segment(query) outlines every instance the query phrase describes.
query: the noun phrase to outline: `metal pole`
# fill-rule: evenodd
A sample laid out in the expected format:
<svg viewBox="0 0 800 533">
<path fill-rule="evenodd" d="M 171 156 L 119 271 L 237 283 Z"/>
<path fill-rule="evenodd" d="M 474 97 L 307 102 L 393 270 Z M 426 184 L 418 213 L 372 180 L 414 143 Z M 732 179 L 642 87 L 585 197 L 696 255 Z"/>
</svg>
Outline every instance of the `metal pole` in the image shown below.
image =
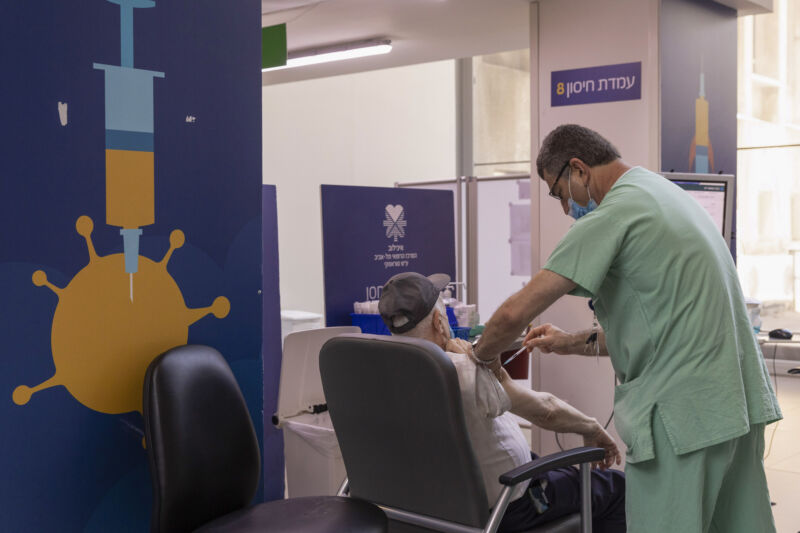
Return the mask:
<svg viewBox="0 0 800 533">
<path fill-rule="evenodd" d="M 592 512 L 591 489 L 591 463 L 583 463 L 580 465 L 581 485 L 581 533 L 592 533 Z"/>
<path fill-rule="evenodd" d="M 455 79 L 456 91 L 456 174 L 460 176 L 469 176 L 473 174 L 473 77 L 472 57 L 456 59 Z"/>
<path fill-rule="evenodd" d="M 478 291 L 479 287 L 478 276 L 478 202 L 477 187 L 478 183 L 475 177 L 471 176 L 467 178 L 466 193 L 466 231 L 467 275 L 467 303 L 472 304 L 479 305 Z M 484 317 L 484 320 L 489 317 Z"/>
<path fill-rule="evenodd" d="M 337 492 L 337 496 L 347 496 L 349 491 L 349 478 L 345 477 L 338 491 Z"/>
<path fill-rule="evenodd" d="M 477 274 L 476 247 L 472 244 L 477 242 L 477 234 L 474 227 L 478 211 L 472 207 L 473 202 L 477 205 L 474 191 L 471 192 L 472 178 L 474 161 L 473 146 L 473 57 L 456 59 L 455 79 L 456 95 L 456 174 L 463 177 L 461 182 L 466 184 L 466 212 L 462 214 L 466 221 L 466 241 L 458 240 L 466 243 L 466 265 L 461 264 L 460 281 L 466 281 L 466 292 L 465 299 L 467 304 L 477 304 Z M 462 261 L 463 251 L 458 260 Z M 466 273 L 462 270 L 466 267 Z"/>
<path fill-rule="evenodd" d="M 456 280 L 463 283 L 456 285 L 456 298 L 460 301 L 465 301 L 466 296 L 463 289 L 464 275 L 463 254 L 464 250 L 463 231 L 463 215 L 462 204 L 464 180 L 459 176 L 456 180 L 456 255 Z"/>
</svg>

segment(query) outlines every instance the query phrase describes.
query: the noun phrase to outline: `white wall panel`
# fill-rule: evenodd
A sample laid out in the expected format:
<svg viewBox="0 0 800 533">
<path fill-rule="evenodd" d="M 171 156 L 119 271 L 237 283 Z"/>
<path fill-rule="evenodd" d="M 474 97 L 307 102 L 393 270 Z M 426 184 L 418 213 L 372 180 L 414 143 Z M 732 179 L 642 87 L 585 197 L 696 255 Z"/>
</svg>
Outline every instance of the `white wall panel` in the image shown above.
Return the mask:
<svg viewBox="0 0 800 533">
<path fill-rule="evenodd" d="M 594 129 L 612 141 L 629 164 L 658 169 L 659 123 L 658 0 L 617 0 L 598 2 L 591 0 L 544 0 L 531 6 L 532 124 L 538 124 L 538 134 L 532 134 L 532 159 L 538 152 L 538 143 L 554 128 L 563 123 L 577 123 Z M 613 374 L 609 360 L 574 356 L 561 357 L 549 355 L 535 357 L 533 385 L 557 395 L 604 423 L 613 406 Z M 642 61 L 642 95 L 640 100 L 555 107 L 550 107 L 550 75 L 554 71 L 632 62 Z M 539 189 L 538 211 L 532 231 L 538 235 L 539 267 L 543 266 L 552 251 L 571 225 L 572 219 L 563 214 L 560 203 L 548 197 L 544 183 L 535 176 Z M 570 331 L 589 329 L 593 318 L 584 298 L 564 297 L 541 316 L 540 323 L 550 322 Z M 558 450 L 551 432 L 533 436 L 535 448 L 538 438 L 543 454 Z M 578 437 L 567 437 L 561 444 L 579 445 Z"/>
<path fill-rule="evenodd" d="M 455 61 L 439 62 L 263 87 L 263 182 L 277 185 L 280 270 L 281 308 L 324 312 L 320 200 L 320 184 L 379 186 L 390 187 L 399 182 L 454 178 L 456 172 Z"/>
</svg>

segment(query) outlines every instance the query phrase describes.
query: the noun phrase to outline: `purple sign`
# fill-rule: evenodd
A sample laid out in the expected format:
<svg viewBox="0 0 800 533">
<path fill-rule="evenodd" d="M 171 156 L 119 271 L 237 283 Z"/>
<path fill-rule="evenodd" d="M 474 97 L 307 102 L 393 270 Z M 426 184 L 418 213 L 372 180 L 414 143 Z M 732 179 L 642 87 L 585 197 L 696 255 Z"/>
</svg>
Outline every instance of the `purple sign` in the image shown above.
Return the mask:
<svg viewBox="0 0 800 533">
<path fill-rule="evenodd" d="M 414 271 L 427 275 L 439 272 L 455 277 L 455 249 L 453 191 L 398 188 L 322 185 L 321 192 L 326 326 L 352 325 L 350 315 L 354 309 L 353 302 L 379 299 L 384 283 L 392 276 L 401 272 Z"/>
<path fill-rule="evenodd" d="M 557 71 L 551 73 L 551 107 L 630 100 L 636 100 L 641 98 L 641 62 L 619 64 Z"/>
</svg>

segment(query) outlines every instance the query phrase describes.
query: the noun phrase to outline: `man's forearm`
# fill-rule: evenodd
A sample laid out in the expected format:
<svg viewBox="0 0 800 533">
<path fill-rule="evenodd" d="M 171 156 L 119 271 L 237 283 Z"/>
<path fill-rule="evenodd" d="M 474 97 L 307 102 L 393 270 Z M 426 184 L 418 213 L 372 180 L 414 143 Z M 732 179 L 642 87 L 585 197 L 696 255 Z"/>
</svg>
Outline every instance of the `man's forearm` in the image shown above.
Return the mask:
<svg viewBox="0 0 800 533">
<path fill-rule="evenodd" d="M 604 331 L 601 329 L 596 330 L 591 329 L 571 334 L 571 352 L 575 354 L 592 356 L 599 355 L 605 356 L 609 355 L 607 350 Z M 590 338 L 595 331 L 597 332 L 596 344 L 590 341 Z"/>
<path fill-rule="evenodd" d="M 538 417 L 530 421 L 540 427 L 549 430 L 562 433 L 575 433 L 581 435 L 591 435 L 595 433 L 600 426 L 597 420 L 586 415 L 569 404 L 558 398 L 549 394 L 548 402 L 551 406 L 550 410 L 546 415 Z"/>
<path fill-rule="evenodd" d="M 574 288 L 575 284 L 570 280 L 548 270 L 542 270 L 536 274 L 524 288 L 511 296 L 499 307 L 486 324 L 486 328 L 475 350 L 475 355 L 481 360 L 491 360 L 495 358 L 514 341 L 529 323 L 559 298 Z"/>
<path fill-rule="evenodd" d="M 562 433 L 574 433 L 585 436 L 594 435 L 600 427 L 597 420 L 586 415 L 577 409 L 552 394 L 544 392 L 537 392 L 523 387 L 512 380 L 506 379 L 502 383 L 511 401 L 511 412 L 527 420 L 541 428 Z"/>
</svg>

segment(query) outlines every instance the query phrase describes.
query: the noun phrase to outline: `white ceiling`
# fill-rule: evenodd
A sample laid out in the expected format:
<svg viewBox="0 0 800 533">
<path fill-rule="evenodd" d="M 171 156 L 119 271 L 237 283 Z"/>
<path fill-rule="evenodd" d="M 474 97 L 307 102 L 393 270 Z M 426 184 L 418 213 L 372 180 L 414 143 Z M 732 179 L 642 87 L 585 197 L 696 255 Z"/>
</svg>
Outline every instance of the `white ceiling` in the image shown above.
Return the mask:
<svg viewBox="0 0 800 533">
<path fill-rule="evenodd" d="M 391 39 L 393 48 L 390 54 L 263 73 L 262 82 L 266 85 L 440 60 L 474 56 L 503 51 L 527 48 L 529 44 L 529 0 L 322 0 L 262 0 L 262 27 L 287 22 L 287 43 L 289 52 L 321 46 L 381 37 Z"/>
<path fill-rule="evenodd" d="M 773 0 L 715 0 L 716 2 L 727 6 L 737 10 L 738 16 L 742 16 L 769 13 L 773 12 Z"/>
</svg>

